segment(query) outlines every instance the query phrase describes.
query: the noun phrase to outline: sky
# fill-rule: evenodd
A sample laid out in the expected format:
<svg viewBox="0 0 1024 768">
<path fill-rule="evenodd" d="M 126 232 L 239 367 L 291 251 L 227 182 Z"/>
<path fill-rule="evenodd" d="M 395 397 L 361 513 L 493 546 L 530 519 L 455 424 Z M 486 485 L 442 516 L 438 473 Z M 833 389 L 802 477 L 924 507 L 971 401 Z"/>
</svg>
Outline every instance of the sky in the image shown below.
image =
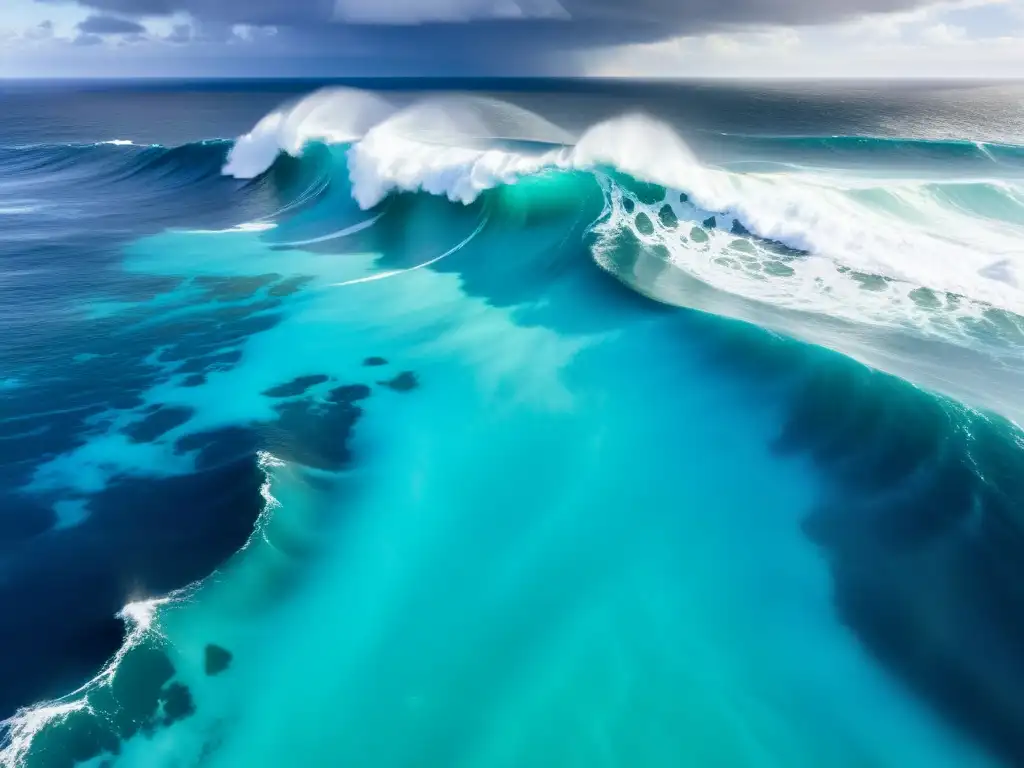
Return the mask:
<svg viewBox="0 0 1024 768">
<path fill-rule="evenodd" d="M 1024 0 L 473 0 L 0 0 L 0 78 L 44 77 L 431 76 L 533 76 L 805 78 L 830 77 L 1024 77 Z"/>
</svg>

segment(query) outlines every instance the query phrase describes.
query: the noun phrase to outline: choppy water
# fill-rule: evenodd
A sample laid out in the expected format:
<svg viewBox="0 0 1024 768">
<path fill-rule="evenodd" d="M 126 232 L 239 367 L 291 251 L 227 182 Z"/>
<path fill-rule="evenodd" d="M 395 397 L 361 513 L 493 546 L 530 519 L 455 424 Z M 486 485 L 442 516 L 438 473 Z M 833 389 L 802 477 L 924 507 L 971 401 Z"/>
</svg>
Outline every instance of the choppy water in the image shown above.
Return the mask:
<svg viewBox="0 0 1024 768">
<path fill-rule="evenodd" d="M 279 86 L 8 90 L 0 137 L 0 706 L 3 766 L 684 766 L 987 766 L 1024 764 L 1024 435 L 1024 146 L 1015 142 L 1024 115 L 1016 86 L 762 89 L 562 83 L 542 91 L 497 94 L 331 89 L 289 99 Z"/>
</svg>

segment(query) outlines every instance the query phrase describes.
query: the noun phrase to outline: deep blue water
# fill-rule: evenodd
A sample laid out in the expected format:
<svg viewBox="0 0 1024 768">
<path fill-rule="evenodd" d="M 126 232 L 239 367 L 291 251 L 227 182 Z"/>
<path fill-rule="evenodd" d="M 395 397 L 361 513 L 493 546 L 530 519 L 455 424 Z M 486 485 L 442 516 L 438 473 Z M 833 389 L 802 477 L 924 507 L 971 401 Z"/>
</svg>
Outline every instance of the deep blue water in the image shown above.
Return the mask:
<svg viewBox="0 0 1024 768">
<path fill-rule="evenodd" d="M 585 81 L 370 82 L 318 91 L 324 83 L 8 83 L 0 87 L 0 697 L 2 766 L 140 765 L 595 766 L 1024 766 L 1024 324 L 1024 88 L 1014 84 L 670 84 Z"/>
</svg>

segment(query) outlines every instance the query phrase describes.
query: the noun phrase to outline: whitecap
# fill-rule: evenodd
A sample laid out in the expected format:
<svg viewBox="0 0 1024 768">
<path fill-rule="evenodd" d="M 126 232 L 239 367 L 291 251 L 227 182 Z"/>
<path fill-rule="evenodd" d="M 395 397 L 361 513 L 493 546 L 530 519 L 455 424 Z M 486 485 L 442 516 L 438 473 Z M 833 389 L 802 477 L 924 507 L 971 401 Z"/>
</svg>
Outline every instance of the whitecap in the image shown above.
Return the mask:
<svg viewBox="0 0 1024 768">
<path fill-rule="evenodd" d="M 281 152 L 297 156 L 310 141 L 338 143 L 356 140 L 393 110 L 384 99 L 368 92 L 345 88 L 333 88 L 320 91 L 296 103 L 267 115 L 248 133 L 238 138 L 229 153 L 224 170 L 224 174 L 241 179 L 255 178 L 270 168 Z"/>
</svg>

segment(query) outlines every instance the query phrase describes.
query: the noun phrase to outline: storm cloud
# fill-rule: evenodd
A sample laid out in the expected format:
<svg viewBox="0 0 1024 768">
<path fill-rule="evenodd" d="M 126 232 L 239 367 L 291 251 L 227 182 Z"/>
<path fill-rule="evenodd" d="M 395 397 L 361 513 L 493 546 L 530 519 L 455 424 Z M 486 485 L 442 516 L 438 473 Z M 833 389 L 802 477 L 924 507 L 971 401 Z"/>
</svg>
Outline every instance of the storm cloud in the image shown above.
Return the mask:
<svg viewBox="0 0 1024 768">
<path fill-rule="evenodd" d="M 88 17 L 77 25 L 77 29 L 84 35 L 129 34 L 143 34 L 147 31 L 139 22 L 113 16 L 97 15 Z"/>
<path fill-rule="evenodd" d="M 366 34 L 379 34 L 388 27 L 404 28 L 407 35 L 410 27 L 472 26 L 490 34 L 530 37 L 539 34 L 541 40 L 558 40 L 561 44 L 572 45 L 629 40 L 656 40 L 675 35 L 698 33 L 722 27 L 771 24 L 800 25 L 834 22 L 870 13 L 898 11 L 925 4 L 927 0 L 82 0 L 82 4 L 99 12 L 133 18 L 185 13 L 201 23 L 268 25 L 298 29 L 329 26 L 337 32 L 359 27 Z"/>
<path fill-rule="evenodd" d="M 575 74 L 586 71 L 586 62 L 595 51 L 690 36 L 778 26 L 795 27 L 837 23 L 871 14 L 905 11 L 928 5 L 942 5 L 938 0 L 79 0 L 80 5 L 97 14 L 82 24 L 110 25 L 112 29 L 80 29 L 84 34 L 129 34 L 113 29 L 134 22 L 152 26 L 152 19 L 162 17 L 178 25 L 158 39 L 198 62 L 204 56 L 236 61 L 255 58 L 238 43 L 259 39 L 259 66 L 275 72 L 399 76 L 428 74 L 442 76 Z M 64 0 L 35 0 L 42 4 L 57 4 Z"/>
</svg>

